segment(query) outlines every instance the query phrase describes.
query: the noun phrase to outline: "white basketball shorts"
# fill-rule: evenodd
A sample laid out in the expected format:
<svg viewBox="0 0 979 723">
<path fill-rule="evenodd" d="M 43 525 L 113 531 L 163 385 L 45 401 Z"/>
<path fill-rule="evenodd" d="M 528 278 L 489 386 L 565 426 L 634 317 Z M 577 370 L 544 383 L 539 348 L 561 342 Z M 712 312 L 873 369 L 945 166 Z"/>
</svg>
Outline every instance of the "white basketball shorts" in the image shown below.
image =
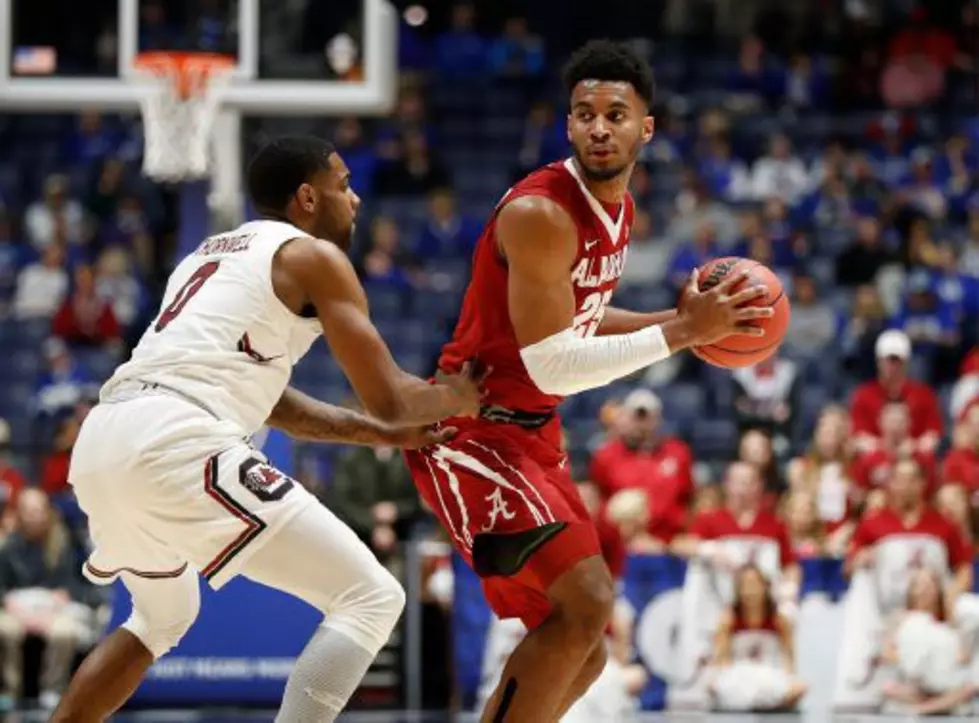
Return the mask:
<svg viewBox="0 0 979 723">
<path fill-rule="evenodd" d="M 234 577 L 248 558 L 315 498 L 293 480 L 269 465 L 267 459 L 247 442 L 236 425 L 218 420 L 189 401 L 161 394 L 149 394 L 118 402 L 98 404 L 87 416 L 74 447 L 69 476 L 80 506 L 88 517 L 93 549 L 83 572 L 95 584 L 109 584 L 124 572 L 152 579 L 178 576 L 188 565 L 198 570 L 215 590 Z"/>
</svg>

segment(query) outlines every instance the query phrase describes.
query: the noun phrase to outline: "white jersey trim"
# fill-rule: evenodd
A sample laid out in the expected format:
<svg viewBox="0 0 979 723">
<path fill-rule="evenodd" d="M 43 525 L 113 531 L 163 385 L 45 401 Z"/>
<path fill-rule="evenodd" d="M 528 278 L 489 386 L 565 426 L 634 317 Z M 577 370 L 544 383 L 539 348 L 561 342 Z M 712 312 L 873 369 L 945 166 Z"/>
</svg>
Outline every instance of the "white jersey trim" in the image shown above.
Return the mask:
<svg viewBox="0 0 979 723">
<path fill-rule="evenodd" d="M 625 216 L 625 202 L 620 208 L 617 220 L 613 220 L 601 203 L 592 195 L 583 181 L 572 158 L 567 158 L 563 165 L 575 180 L 592 210 L 603 226 L 610 238 L 613 245 L 619 244 Z"/>
</svg>

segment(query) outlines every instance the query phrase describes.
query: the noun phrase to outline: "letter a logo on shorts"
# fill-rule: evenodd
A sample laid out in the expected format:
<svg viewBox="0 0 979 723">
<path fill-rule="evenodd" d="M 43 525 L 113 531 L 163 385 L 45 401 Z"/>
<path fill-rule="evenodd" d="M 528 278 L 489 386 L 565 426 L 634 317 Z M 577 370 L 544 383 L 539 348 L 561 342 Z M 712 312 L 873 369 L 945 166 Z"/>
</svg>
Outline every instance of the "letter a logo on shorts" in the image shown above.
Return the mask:
<svg viewBox="0 0 979 723">
<path fill-rule="evenodd" d="M 488 502 L 492 502 L 492 507 L 489 512 L 489 517 L 488 521 L 482 528 L 482 532 L 488 532 L 493 530 L 496 524 L 498 518 L 502 515 L 503 519 L 510 520 L 515 517 L 515 513 L 510 510 L 502 496 L 502 489 L 498 488 L 484 499 Z"/>
</svg>

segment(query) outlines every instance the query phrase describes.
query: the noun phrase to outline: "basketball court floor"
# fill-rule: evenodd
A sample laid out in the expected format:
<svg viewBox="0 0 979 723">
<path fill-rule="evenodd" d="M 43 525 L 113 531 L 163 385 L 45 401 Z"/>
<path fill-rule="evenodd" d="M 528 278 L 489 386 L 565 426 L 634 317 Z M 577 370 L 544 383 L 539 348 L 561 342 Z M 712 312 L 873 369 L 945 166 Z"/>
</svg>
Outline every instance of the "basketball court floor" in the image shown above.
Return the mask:
<svg viewBox="0 0 979 723">
<path fill-rule="evenodd" d="M 641 715 L 627 721 L 619 721 L 615 723 L 779 723 L 783 720 L 787 723 L 904 723 L 914 718 L 910 716 L 872 716 L 838 715 L 809 713 L 800 715 L 780 714 L 752 715 L 729 715 L 686 713 L 653 713 Z M 147 711 L 117 716 L 111 720 L 115 723 L 273 723 L 274 712 L 249 711 L 245 712 L 221 711 Z M 447 714 L 385 711 L 383 712 L 349 714 L 341 717 L 341 723 L 477 723 L 471 716 L 458 716 L 453 718 Z M 40 723 L 46 719 L 43 713 L 16 713 L 3 718 L 1 723 Z M 975 723 L 976 717 L 936 717 L 927 719 L 938 723 Z"/>
</svg>

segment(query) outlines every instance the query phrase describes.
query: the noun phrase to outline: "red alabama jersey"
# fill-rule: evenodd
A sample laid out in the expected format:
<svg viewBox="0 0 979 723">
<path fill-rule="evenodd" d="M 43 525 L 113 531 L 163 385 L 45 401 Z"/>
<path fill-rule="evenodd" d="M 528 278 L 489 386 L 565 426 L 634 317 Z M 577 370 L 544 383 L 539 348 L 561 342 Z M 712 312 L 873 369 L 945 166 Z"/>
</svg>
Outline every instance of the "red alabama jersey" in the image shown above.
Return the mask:
<svg viewBox="0 0 979 723">
<path fill-rule="evenodd" d="M 544 393 L 537 388 L 524 367 L 508 308 L 508 273 L 506 261 L 498 247 L 495 230 L 497 216 L 506 203 L 523 196 L 541 196 L 551 199 L 567 211 L 576 224 L 578 235 L 578 254 L 569 272 L 574 289 L 576 307 L 573 328 L 580 337 L 592 336 L 597 329 L 623 270 L 634 212 L 634 202 L 629 194 L 614 215 L 587 190 L 571 159 L 548 165 L 528 175 L 504 195 L 487 224 L 475 250 L 471 278 L 452 340 L 444 348 L 438 365 L 445 371 L 455 371 L 467 360 L 474 359 L 494 369 L 486 382 L 485 404 L 534 413 L 550 413 L 562 398 Z"/>
</svg>

